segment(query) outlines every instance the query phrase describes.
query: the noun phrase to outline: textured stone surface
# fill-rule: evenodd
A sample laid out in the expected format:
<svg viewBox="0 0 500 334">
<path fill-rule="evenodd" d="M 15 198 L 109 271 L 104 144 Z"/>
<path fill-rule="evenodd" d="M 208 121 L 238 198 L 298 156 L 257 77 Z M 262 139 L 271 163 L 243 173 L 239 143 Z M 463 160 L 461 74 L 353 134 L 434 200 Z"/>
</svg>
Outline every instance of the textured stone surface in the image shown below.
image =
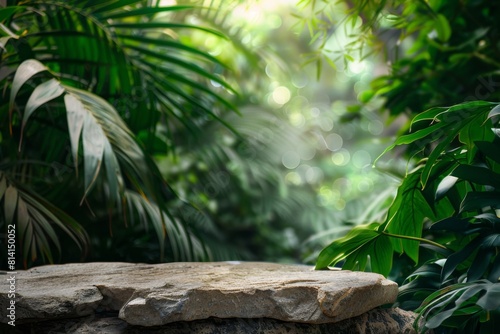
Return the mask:
<svg viewBox="0 0 500 334">
<path fill-rule="evenodd" d="M 120 263 L 94 263 L 45 266 L 17 272 L 17 288 L 16 317 L 18 323 L 47 319 L 68 318 L 91 315 L 98 311 L 108 310 L 119 311 L 119 317 L 131 325 L 156 326 L 173 322 L 205 319 L 210 317 L 223 318 L 271 318 L 283 321 L 317 324 L 335 322 L 360 315 L 380 305 L 393 302 L 397 294 L 397 285 L 377 274 L 342 271 L 313 271 L 311 267 L 262 263 L 173 263 L 152 265 Z M 9 300 L 6 295 L 6 281 L 2 280 L 0 286 L 0 307 L 5 308 Z M 1 322 L 7 322 L 7 318 L 1 318 Z"/>
<path fill-rule="evenodd" d="M 414 313 L 396 309 L 375 309 L 356 317 L 334 323 L 320 324 L 311 324 L 284 322 L 272 319 L 261 318 L 257 319 L 243 319 L 239 318 L 229 319 L 222 319 L 212 318 L 188 322 L 179 322 L 167 324 L 159 327 L 146 327 L 129 325 L 124 321 L 116 317 L 88 317 L 45 322 L 43 323 L 19 325 L 11 334 L 34 333 L 59 333 L 86 334 L 95 333 L 118 334 L 248 334 L 252 333 L 267 334 L 393 334 L 416 334 L 412 326 L 416 316 Z M 0 325 L 0 333 L 8 333 L 7 328 Z"/>
</svg>

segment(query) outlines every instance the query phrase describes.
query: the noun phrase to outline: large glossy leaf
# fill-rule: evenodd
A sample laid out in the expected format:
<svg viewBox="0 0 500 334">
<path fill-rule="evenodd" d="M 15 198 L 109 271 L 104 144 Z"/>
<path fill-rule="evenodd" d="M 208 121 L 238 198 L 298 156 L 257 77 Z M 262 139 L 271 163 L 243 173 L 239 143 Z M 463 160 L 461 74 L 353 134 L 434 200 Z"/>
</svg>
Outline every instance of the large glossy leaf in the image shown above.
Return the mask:
<svg viewBox="0 0 500 334">
<path fill-rule="evenodd" d="M 489 169 L 485 167 L 475 166 L 461 164 L 455 168 L 451 174 L 451 175 L 460 179 L 469 181 L 480 185 L 484 185 L 491 186 L 497 189 L 500 189 L 500 174 L 496 173 Z"/>
<path fill-rule="evenodd" d="M 390 238 L 376 230 L 380 225 L 376 223 L 367 225 L 358 226 L 351 230 L 346 236 L 335 241 L 328 246 L 324 248 L 318 257 L 316 264 L 316 270 L 325 269 L 331 265 L 335 265 L 339 262 L 345 259 L 346 261 L 342 268 L 346 269 L 365 270 L 369 258 L 370 259 L 371 269 L 386 276 L 388 275 L 392 265 L 392 257 L 393 251 Z"/>
<path fill-rule="evenodd" d="M 397 138 L 395 142 L 384 150 L 377 160 L 383 155 L 390 151 L 395 147 L 399 145 L 403 145 L 412 143 L 416 141 L 424 138 L 432 134 L 439 133 L 440 130 L 448 125 L 442 122 L 439 122 L 410 134 L 401 136 Z"/>
<path fill-rule="evenodd" d="M 415 237 L 421 237 L 423 224 L 425 218 L 434 218 L 434 213 L 431 207 L 423 195 L 420 186 L 421 168 L 407 175 L 399 189 L 393 203 L 389 209 L 387 218 L 385 224 L 385 230 L 391 234 Z M 394 238 L 392 242 L 395 251 L 401 253 L 405 253 L 414 261 L 418 264 L 419 245 L 418 241 Z"/>
</svg>

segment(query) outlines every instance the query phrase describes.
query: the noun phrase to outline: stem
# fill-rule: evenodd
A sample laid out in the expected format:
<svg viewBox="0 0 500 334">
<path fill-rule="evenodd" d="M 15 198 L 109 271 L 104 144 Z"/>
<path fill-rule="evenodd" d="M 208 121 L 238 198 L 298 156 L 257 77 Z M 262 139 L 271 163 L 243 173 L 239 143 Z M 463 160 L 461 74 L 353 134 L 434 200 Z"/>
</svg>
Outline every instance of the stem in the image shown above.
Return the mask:
<svg viewBox="0 0 500 334">
<path fill-rule="evenodd" d="M 425 243 L 430 244 L 443 249 L 447 249 L 448 248 L 436 242 L 422 238 L 409 236 L 392 234 L 384 231 L 383 230 L 382 234 L 390 237 L 394 237 L 397 238 L 410 240 L 417 241 Z"/>
</svg>

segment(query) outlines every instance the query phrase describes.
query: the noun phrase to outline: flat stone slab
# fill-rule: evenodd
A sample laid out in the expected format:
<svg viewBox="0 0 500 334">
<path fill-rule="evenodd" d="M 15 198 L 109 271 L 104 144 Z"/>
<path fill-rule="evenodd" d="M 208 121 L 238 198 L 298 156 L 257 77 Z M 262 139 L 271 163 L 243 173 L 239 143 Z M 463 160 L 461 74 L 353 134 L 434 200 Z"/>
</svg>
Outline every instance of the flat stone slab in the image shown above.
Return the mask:
<svg viewBox="0 0 500 334">
<path fill-rule="evenodd" d="M 378 306 L 394 302 L 398 292 L 397 284 L 378 274 L 335 270 L 315 271 L 310 266 L 288 265 L 254 262 L 217 262 L 213 263 L 167 263 L 163 264 L 91 263 L 42 266 L 18 272 L 16 276 L 16 322 L 23 322 L 80 317 L 107 311 L 119 311 L 119 317 L 131 325 L 158 326 L 173 322 L 198 320 L 210 318 L 270 318 L 288 322 L 316 324 L 331 323 L 358 316 Z M 9 281 L 0 279 L 0 308 L 5 309 L 10 301 L 7 295 Z M 5 323 L 10 319 L 2 317 L 0 321 Z"/>
</svg>

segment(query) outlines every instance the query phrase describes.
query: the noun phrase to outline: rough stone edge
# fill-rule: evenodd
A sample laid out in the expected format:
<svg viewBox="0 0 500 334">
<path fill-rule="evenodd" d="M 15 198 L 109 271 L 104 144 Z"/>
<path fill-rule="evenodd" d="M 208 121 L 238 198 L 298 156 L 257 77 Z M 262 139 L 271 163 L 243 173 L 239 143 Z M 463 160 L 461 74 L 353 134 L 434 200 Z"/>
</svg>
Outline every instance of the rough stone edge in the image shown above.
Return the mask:
<svg viewBox="0 0 500 334">
<path fill-rule="evenodd" d="M 81 318 L 32 323 L 17 325 L 15 329 L 4 324 L 0 324 L 0 332 L 8 334 L 35 333 L 65 333 L 86 334 L 95 333 L 118 334 L 223 334 L 227 333 L 236 334 L 256 333 L 269 334 L 324 334 L 328 333 L 345 334 L 415 334 L 413 323 L 416 317 L 415 313 L 395 308 L 375 309 L 358 316 L 335 323 L 321 324 L 310 324 L 287 322 L 267 318 L 249 319 L 236 318 L 232 319 L 225 319 L 213 318 L 188 322 L 177 322 L 155 327 L 133 326 L 118 318 L 116 314 L 102 314 L 89 316 Z"/>
</svg>

